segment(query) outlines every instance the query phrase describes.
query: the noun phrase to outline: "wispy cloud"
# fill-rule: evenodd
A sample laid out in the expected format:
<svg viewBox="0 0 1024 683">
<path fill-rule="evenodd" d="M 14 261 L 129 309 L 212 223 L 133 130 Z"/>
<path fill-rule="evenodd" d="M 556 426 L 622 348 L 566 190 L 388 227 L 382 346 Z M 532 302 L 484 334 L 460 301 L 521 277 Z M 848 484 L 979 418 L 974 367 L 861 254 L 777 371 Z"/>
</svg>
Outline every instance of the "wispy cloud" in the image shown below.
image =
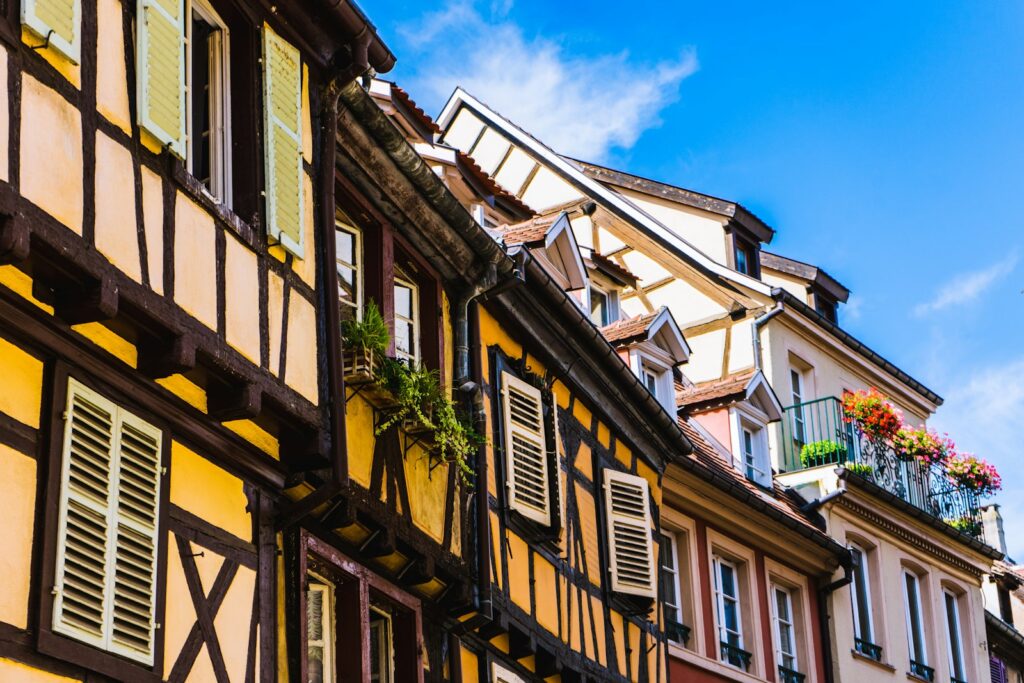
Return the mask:
<svg viewBox="0 0 1024 683">
<path fill-rule="evenodd" d="M 851 294 L 842 309 L 841 314 L 847 322 L 859 321 L 863 314 L 864 308 L 864 298 L 856 294 Z"/>
<path fill-rule="evenodd" d="M 963 370 L 964 381 L 946 392 L 945 402 L 931 422 L 940 432 L 948 432 L 962 450 L 974 452 L 996 465 L 1002 475 L 1004 490 L 992 501 L 1000 504 L 1004 518 L 1010 554 L 1019 562 L 1024 561 L 1024 475 L 1019 466 L 1019 447 L 1021 420 L 1024 413 L 1024 383 L 1017 381 L 1024 376 L 1024 356 L 1006 362 L 990 364 L 982 367 Z"/>
<path fill-rule="evenodd" d="M 513 4 L 508 0 L 495 0 L 487 17 L 470 0 L 451 0 L 442 10 L 425 15 L 399 32 L 417 59 L 409 87 L 428 104 L 442 102 L 458 84 L 554 148 L 559 153 L 602 162 L 613 149 L 630 149 L 645 131 L 660 124 L 659 112 L 678 99 L 680 82 L 698 69 L 697 59 L 692 49 L 681 52 L 677 59 L 650 64 L 637 62 L 627 51 L 589 55 L 570 54 L 554 38 L 528 35 L 506 15 Z"/>
<path fill-rule="evenodd" d="M 914 314 L 918 317 L 923 317 L 929 314 L 951 307 L 968 303 L 976 299 L 996 282 L 1011 273 L 1015 268 L 1018 262 L 1018 253 L 1014 251 L 1004 258 L 983 269 L 958 275 L 942 286 L 931 300 L 917 305 L 914 309 Z"/>
</svg>

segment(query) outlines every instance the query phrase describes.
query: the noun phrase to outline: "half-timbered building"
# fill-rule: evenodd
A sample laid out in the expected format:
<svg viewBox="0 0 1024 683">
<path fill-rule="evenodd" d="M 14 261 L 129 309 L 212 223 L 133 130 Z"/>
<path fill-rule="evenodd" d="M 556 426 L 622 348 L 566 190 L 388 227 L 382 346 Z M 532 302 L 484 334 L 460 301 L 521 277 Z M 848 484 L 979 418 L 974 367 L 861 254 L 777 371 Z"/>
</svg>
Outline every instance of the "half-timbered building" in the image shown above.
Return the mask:
<svg viewBox="0 0 1024 683">
<path fill-rule="evenodd" d="M 0 398 L 0 498 L 3 502 L 0 616 L 0 681 L 94 680 L 275 680 L 285 668 L 286 567 L 280 561 L 290 509 L 282 493 L 317 473 L 338 471 L 341 404 L 330 374 L 324 371 L 327 311 L 336 309 L 326 248 L 334 242 L 335 105 L 341 87 L 369 69 L 387 71 L 394 60 L 360 12 L 347 2 L 266 3 L 225 0 L 20 0 L 0 8 L 0 70 L 3 82 L 0 124 L 0 353 L 9 381 Z"/>
</svg>

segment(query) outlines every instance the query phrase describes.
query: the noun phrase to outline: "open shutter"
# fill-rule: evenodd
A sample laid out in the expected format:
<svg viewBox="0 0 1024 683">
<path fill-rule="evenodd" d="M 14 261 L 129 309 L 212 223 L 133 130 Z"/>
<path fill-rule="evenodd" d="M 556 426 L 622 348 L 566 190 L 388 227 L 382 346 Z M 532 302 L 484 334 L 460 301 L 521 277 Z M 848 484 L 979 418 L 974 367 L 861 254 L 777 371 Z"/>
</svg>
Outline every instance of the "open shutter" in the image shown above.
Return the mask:
<svg viewBox="0 0 1024 683">
<path fill-rule="evenodd" d="M 525 683 L 524 679 L 520 676 L 507 669 L 496 662 L 492 662 L 491 671 L 491 683 Z"/>
<path fill-rule="evenodd" d="M 501 385 L 503 407 L 506 478 L 509 506 L 526 517 L 545 525 L 551 525 L 548 466 L 541 391 L 507 372 L 502 372 Z"/>
<path fill-rule="evenodd" d="M 137 0 L 137 59 L 138 71 L 137 94 L 140 125 L 182 159 L 186 153 L 186 74 L 185 30 L 186 21 L 184 0 Z"/>
<path fill-rule="evenodd" d="M 265 24 L 263 30 L 264 107 L 265 119 L 266 212 L 267 229 L 270 236 L 295 255 L 301 258 L 304 254 L 303 234 L 302 131 L 302 77 L 301 58 L 297 49 L 279 36 Z"/>
<path fill-rule="evenodd" d="M 654 558 L 651 535 L 651 519 L 648 498 L 648 483 L 644 478 L 611 470 L 604 469 L 605 503 L 612 591 L 649 597 L 656 597 Z"/>
<path fill-rule="evenodd" d="M 71 379 L 69 383 L 65 423 L 55 583 L 53 630 L 102 648 L 107 636 L 106 619 L 108 552 L 111 523 L 110 504 L 115 443 L 116 406 Z"/>
<path fill-rule="evenodd" d="M 117 526 L 114 553 L 113 599 L 111 613 L 111 650 L 150 664 L 153 660 L 153 635 L 155 620 L 158 508 L 160 493 L 161 459 L 161 431 L 132 415 L 121 410 L 118 468 L 118 482 L 116 516 Z"/>
<path fill-rule="evenodd" d="M 81 0 L 23 0 L 22 9 L 22 23 L 41 39 L 76 64 L 80 63 L 81 41 Z"/>
</svg>

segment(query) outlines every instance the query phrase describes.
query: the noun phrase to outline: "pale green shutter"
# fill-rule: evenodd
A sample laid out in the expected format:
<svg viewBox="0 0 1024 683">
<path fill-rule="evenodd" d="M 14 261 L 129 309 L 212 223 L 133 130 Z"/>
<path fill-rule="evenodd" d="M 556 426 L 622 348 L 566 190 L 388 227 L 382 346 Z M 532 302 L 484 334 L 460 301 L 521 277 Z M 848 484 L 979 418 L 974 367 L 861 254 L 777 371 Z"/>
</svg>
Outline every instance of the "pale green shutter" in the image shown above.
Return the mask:
<svg viewBox="0 0 1024 683">
<path fill-rule="evenodd" d="M 161 431 L 78 383 L 70 379 L 65 422 L 53 621 L 54 631 L 147 664 L 154 662 L 154 644 L 158 516 L 161 473 Z"/>
<path fill-rule="evenodd" d="M 186 69 L 185 35 L 186 17 L 184 0 L 137 0 L 137 96 L 140 125 L 178 156 L 184 159 L 186 152 Z"/>
<path fill-rule="evenodd" d="M 651 516 L 648 501 L 648 483 L 644 478 L 619 472 L 605 468 L 603 472 L 611 581 L 611 589 L 617 592 L 656 598 L 657 585 L 651 534 Z"/>
<path fill-rule="evenodd" d="M 301 152 L 302 128 L 302 77 L 301 58 L 298 50 L 275 33 L 265 24 L 263 46 L 265 136 L 266 198 L 267 229 L 270 236 L 299 258 L 303 257 L 303 170 Z"/>
<path fill-rule="evenodd" d="M 81 0 L 24 0 L 22 7 L 22 23 L 35 34 L 77 65 L 80 59 L 81 27 Z"/>
<path fill-rule="evenodd" d="M 501 373 L 505 447 L 506 487 L 509 507 L 526 517 L 546 526 L 551 525 L 551 511 L 548 464 L 541 391 L 505 371 Z"/>
</svg>

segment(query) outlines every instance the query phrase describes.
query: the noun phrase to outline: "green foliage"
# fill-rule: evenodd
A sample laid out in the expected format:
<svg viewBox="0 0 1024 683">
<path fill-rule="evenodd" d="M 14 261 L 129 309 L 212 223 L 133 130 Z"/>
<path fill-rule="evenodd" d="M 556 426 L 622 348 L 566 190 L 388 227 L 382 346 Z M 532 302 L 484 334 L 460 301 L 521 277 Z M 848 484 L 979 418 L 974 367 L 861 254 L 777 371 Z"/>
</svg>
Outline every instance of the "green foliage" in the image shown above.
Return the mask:
<svg viewBox="0 0 1024 683">
<path fill-rule="evenodd" d="M 343 342 L 347 348 L 363 349 L 373 352 L 377 356 L 383 357 L 390 344 L 390 335 L 388 327 L 375 301 L 371 298 L 367 303 L 361 320 L 347 320 L 342 323 Z"/>
<path fill-rule="evenodd" d="M 948 524 L 959 531 L 974 536 L 978 536 L 981 532 L 981 525 L 969 516 L 965 516 L 957 519 L 947 520 Z"/>
<path fill-rule="evenodd" d="M 873 476 L 874 468 L 870 465 L 863 463 L 847 463 L 843 466 L 850 472 L 866 478 Z"/>
<path fill-rule="evenodd" d="M 827 439 L 805 444 L 801 449 L 800 456 L 801 463 L 805 467 L 814 467 L 819 465 L 843 462 L 847 454 L 847 448 L 843 443 Z"/>
<path fill-rule="evenodd" d="M 455 464 L 462 483 L 469 485 L 472 472 L 470 460 L 476 448 L 483 443 L 483 439 L 468 422 L 459 416 L 451 399 L 439 380 L 439 373 L 422 367 L 411 367 L 405 362 L 385 357 L 381 364 L 378 384 L 392 394 L 397 404 L 375 430 L 377 437 L 392 426 L 408 421 L 417 421 L 432 431 L 434 448 L 430 455 L 438 461 Z"/>
</svg>

